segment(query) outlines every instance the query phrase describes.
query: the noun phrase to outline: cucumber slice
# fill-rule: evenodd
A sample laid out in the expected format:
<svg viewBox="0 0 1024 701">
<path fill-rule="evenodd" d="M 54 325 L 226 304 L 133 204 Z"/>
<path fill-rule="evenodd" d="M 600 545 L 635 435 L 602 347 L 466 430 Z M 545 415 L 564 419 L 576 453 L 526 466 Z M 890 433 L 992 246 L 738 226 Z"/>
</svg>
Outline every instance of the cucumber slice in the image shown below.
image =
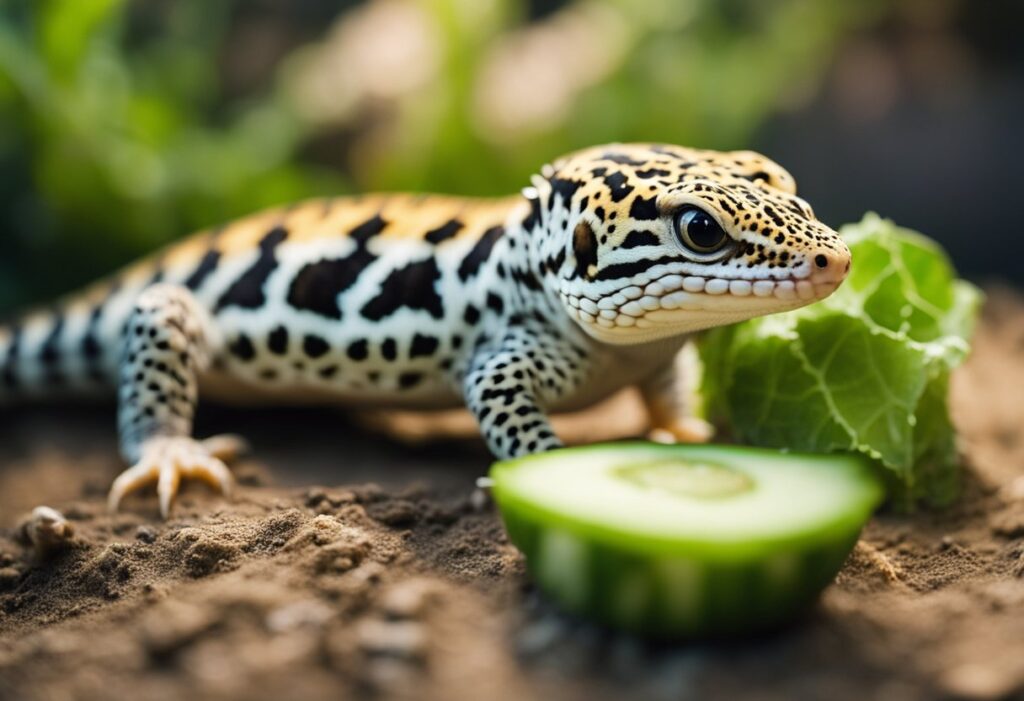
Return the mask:
<svg viewBox="0 0 1024 701">
<path fill-rule="evenodd" d="M 724 636 L 776 626 L 813 600 L 835 576 L 856 541 L 861 528 L 883 497 L 882 487 L 865 460 L 844 455 L 803 455 L 743 447 L 617 443 L 559 450 L 498 463 L 492 467 L 493 493 L 511 540 L 525 555 L 529 571 L 542 590 L 569 610 L 624 629 L 665 637 Z"/>
</svg>

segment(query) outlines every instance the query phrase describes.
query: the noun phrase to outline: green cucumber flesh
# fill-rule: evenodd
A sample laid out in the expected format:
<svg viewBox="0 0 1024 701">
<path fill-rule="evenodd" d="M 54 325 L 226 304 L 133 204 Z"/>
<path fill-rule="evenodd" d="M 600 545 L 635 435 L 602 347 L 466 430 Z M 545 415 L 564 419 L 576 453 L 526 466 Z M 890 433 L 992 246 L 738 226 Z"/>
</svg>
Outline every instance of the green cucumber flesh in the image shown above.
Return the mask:
<svg viewBox="0 0 1024 701">
<path fill-rule="evenodd" d="M 881 486 L 867 462 L 855 456 L 793 454 L 764 449 L 702 445 L 669 446 L 650 443 L 619 443 L 558 450 L 495 464 L 492 469 L 493 492 L 512 542 L 525 554 L 528 568 L 541 589 L 570 610 L 630 630 L 662 636 L 708 636 L 729 635 L 778 625 L 807 605 L 835 577 L 865 522 L 884 497 Z"/>
</svg>

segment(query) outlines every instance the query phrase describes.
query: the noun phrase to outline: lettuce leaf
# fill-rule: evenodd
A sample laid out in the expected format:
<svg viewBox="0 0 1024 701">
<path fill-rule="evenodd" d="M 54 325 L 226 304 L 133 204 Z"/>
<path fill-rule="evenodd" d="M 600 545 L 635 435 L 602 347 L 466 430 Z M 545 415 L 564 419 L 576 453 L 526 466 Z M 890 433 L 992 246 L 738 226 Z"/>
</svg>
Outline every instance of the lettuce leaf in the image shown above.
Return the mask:
<svg viewBox="0 0 1024 701">
<path fill-rule="evenodd" d="M 840 232 L 854 254 L 849 278 L 830 298 L 808 307 L 709 331 L 700 341 L 700 356 L 704 369 L 702 386 L 707 416 L 745 443 L 814 452 L 853 451 L 868 455 L 883 467 L 896 507 L 910 510 L 917 502 L 944 506 L 957 496 L 958 474 L 954 430 L 949 417 L 947 398 L 950 372 L 967 356 L 972 329 L 982 297 L 974 286 L 958 278 L 943 250 L 931 240 L 869 212 L 860 223 L 844 226 Z"/>
</svg>

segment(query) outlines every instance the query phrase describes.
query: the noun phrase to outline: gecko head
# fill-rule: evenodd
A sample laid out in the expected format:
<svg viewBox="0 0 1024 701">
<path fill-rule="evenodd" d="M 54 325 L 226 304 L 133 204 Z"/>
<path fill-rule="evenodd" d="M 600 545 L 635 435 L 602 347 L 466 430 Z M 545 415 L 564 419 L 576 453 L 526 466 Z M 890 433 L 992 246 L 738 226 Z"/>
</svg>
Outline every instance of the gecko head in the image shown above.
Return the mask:
<svg viewBox="0 0 1024 701">
<path fill-rule="evenodd" d="M 557 293 L 566 310 L 592 337 L 614 344 L 642 343 L 804 306 L 830 295 L 850 271 L 850 251 L 837 233 L 816 219 L 810 206 L 796 195 L 794 179 L 780 166 L 755 152 L 715 152 L 664 145 L 615 144 L 579 151 L 545 167 L 533 183 L 539 209 L 547 208 L 544 227 L 558 252 Z"/>
</svg>

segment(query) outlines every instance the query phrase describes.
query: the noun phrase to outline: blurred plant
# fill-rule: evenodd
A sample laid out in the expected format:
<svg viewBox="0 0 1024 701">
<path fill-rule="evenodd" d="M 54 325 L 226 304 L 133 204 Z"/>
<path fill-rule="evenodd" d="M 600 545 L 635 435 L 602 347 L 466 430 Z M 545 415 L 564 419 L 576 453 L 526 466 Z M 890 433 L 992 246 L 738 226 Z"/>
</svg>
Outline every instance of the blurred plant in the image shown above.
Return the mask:
<svg viewBox="0 0 1024 701">
<path fill-rule="evenodd" d="M 141 0 L 9 0 L 0 7 L 0 217 L 6 252 L 0 260 L 0 309 L 66 290 L 174 237 L 268 205 L 329 192 L 377 189 L 408 189 L 479 194 L 507 193 L 523 185 L 540 164 L 567 150 L 608 140 L 660 140 L 710 147 L 742 147 L 765 116 L 810 95 L 840 35 L 872 17 L 878 4 L 781 0 L 771 4 L 747 0 L 577 0 L 536 18 L 526 0 L 371 0 L 351 8 L 310 0 L 297 9 L 283 0 L 263 3 Z M 258 33 L 234 31 L 249 17 L 270 7 L 279 13 Z M 310 39 L 288 23 L 302 10 L 323 28 Z M 261 68 L 244 91 L 231 86 L 230 70 Z M 285 47 L 281 61 L 267 52 L 270 45 Z"/>
<path fill-rule="evenodd" d="M 273 98 L 225 103 L 218 94 L 217 53 L 228 19 L 227 7 L 216 3 L 190 2 L 159 6 L 159 35 L 133 38 L 130 8 L 123 0 L 32 0 L 5 5 L 0 25 L 0 165 L 6 257 L 0 260 L 2 307 L 26 297 L 64 290 L 187 231 L 261 206 L 340 187 L 339 176 L 292 159 L 305 133 L 303 125 Z"/>
</svg>

